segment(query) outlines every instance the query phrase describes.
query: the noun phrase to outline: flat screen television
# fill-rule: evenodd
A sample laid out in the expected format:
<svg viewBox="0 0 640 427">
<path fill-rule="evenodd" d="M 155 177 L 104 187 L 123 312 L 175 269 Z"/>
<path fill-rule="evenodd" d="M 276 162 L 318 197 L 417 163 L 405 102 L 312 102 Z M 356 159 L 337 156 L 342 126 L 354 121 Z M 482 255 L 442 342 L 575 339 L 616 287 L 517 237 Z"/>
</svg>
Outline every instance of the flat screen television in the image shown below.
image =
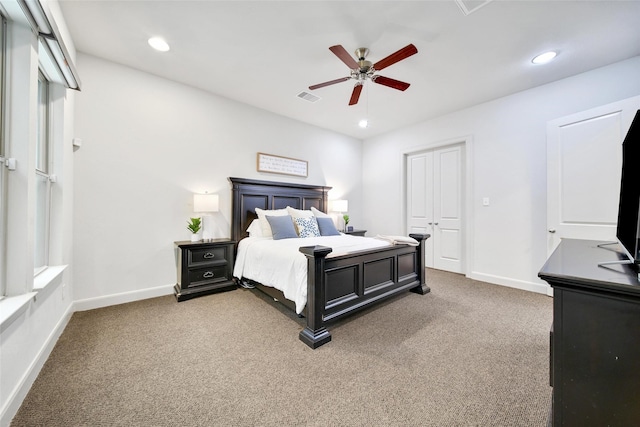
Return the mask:
<svg viewBox="0 0 640 427">
<path fill-rule="evenodd" d="M 620 194 L 616 236 L 629 260 L 636 265 L 640 264 L 640 110 L 638 110 L 623 142 L 622 150 L 623 154 Z"/>
<path fill-rule="evenodd" d="M 618 225 L 616 229 L 616 235 L 630 260 L 640 265 L 640 110 L 638 110 L 622 145 L 622 180 L 620 184 L 620 204 L 618 208 Z"/>
</svg>

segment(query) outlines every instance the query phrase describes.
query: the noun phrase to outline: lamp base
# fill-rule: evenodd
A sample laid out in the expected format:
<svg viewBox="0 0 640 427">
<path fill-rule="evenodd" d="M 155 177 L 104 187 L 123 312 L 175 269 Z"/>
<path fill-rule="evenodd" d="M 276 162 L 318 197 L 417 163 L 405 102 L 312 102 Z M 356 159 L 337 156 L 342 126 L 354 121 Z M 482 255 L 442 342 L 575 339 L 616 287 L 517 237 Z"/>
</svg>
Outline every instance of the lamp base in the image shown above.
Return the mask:
<svg viewBox="0 0 640 427">
<path fill-rule="evenodd" d="M 214 238 L 213 219 L 212 215 L 204 214 L 202 217 L 202 240 L 206 242 L 210 241 Z"/>
</svg>

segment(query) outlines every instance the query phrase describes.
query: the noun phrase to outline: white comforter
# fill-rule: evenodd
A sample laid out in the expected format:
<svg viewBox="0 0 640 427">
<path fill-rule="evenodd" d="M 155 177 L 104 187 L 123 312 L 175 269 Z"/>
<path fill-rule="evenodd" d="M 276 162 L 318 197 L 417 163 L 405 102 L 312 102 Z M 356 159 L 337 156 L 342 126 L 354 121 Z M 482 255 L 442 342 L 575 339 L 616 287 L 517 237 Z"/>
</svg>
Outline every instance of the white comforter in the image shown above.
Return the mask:
<svg viewBox="0 0 640 427">
<path fill-rule="evenodd" d="M 286 298 L 295 302 L 297 314 L 302 313 L 307 301 L 307 258 L 299 251 L 299 247 L 321 245 L 334 249 L 327 257 L 340 255 L 345 253 L 371 249 L 390 245 L 389 241 L 346 235 L 339 236 L 330 236 L 273 240 L 272 238 L 256 237 L 245 238 L 239 242 L 233 275 L 238 278 L 246 278 L 280 290 Z"/>
</svg>

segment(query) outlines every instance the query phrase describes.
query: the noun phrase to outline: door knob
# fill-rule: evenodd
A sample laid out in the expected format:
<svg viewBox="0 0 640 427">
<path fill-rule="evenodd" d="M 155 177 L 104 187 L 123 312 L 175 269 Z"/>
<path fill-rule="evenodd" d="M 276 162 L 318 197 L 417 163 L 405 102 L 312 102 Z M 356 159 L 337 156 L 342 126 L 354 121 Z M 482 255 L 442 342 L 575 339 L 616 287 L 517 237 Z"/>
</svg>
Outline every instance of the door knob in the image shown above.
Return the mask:
<svg viewBox="0 0 640 427">
<path fill-rule="evenodd" d="M 549 229 L 548 232 L 554 234 L 552 233 L 556 233 L 556 229 Z"/>
</svg>

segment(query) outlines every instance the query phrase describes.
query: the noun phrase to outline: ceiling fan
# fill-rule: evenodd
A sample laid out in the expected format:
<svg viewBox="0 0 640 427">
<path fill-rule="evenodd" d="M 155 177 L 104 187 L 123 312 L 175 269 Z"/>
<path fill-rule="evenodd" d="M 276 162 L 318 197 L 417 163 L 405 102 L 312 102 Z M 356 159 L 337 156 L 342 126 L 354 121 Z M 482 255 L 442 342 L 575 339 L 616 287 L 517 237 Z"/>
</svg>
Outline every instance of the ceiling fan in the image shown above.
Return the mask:
<svg viewBox="0 0 640 427">
<path fill-rule="evenodd" d="M 352 79 L 356 80 L 356 82 L 348 105 L 355 105 L 358 101 L 365 81 L 369 78 L 372 82 L 402 91 L 406 90 L 411 84 L 375 74 L 374 73 L 383 69 L 417 53 L 417 49 L 412 43 L 403 48 L 375 63 L 365 60 L 370 50 L 367 48 L 360 48 L 356 49 L 355 54 L 358 59 L 358 62 L 340 45 L 336 45 L 329 48 L 333 53 L 349 67 L 350 71 L 350 76 L 337 79 L 310 86 L 309 89 L 313 90 L 346 81 Z"/>
</svg>

